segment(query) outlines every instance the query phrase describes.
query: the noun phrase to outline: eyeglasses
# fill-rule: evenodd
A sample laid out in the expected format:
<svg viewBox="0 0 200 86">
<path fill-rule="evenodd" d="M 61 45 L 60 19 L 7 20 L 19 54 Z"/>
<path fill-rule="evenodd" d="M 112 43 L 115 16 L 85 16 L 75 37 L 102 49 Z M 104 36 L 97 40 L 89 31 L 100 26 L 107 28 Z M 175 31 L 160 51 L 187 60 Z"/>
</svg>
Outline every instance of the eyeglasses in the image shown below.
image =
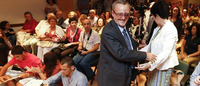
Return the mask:
<svg viewBox="0 0 200 86">
<path fill-rule="evenodd" d="M 127 18 L 128 17 L 130 16 L 130 13 L 116 13 L 113 9 L 113 12 L 118 16 L 116 17 L 122 18 L 123 16 Z"/>
</svg>

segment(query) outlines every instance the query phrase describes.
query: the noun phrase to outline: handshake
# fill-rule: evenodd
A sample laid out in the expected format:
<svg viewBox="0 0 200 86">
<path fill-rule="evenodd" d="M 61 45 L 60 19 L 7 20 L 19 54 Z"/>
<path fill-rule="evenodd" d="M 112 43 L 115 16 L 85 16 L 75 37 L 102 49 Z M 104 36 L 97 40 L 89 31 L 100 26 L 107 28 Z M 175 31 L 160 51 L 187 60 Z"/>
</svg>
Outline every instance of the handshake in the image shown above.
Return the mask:
<svg viewBox="0 0 200 86">
<path fill-rule="evenodd" d="M 154 62 L 158 59 L 155 59 L 158 57 L 154 54 L 150 53 L 147 52 L 147 55 L 146 60 L 149 61 L 148 63 L 138 64 L 137 67 L 134 68 L 140 70 L 145 70 L 149 68 L 150 68 L 151 65 L 150 64 L 156 63 Z"/>
</svg>

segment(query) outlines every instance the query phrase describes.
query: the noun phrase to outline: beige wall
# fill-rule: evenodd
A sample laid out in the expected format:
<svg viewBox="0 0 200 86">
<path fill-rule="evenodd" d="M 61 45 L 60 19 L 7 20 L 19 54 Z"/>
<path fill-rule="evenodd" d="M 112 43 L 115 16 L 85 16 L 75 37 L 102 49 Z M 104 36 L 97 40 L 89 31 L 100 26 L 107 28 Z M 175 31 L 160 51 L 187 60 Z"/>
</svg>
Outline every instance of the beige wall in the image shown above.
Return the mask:
<svg viewBox="0 0 200 86">
<path fill-rule="evenodd" d="M 46 0 L 1 0 L 0 5 L 0 21 L 5 20 L 9 21 L 11 24 L 22 23 L 25 21 L 24 14 L 25 11 L 30 11 L 33 15 L 34 18 L 38 21 L 45 18 L 44 7 L 45 9 L 46 4 Z"/>
<path fill-rule="evenodd" d="M 198 6 L 200 4 L 200 0 L 188 0 L 188 4 L 193 3 L 191 4 L 197 3 Z"/>
<path fill-rule="evenodd" d="M 67 17 L 69 12 L 74 10 L 74 0 L 57 0 L 57 4 L 59 8 L 59 9 L 63 11 L 63 16 L 66 20 Z"/>
<path fill-rule="evenodd" d="M 38 21 L 43 20 L 41 19 L 45 19 L 45 16 L 44 9 L 46 5 L 46 0 L 1 0 L 0 3 L 0 21 L 6 20 L 10 22 L 10 24 L 13 24 L 24 23 L 25 19 L 24 16 L 24 12 L 26 11 L 30 11 L 33 15 L 34 18 Z M 19 29 L 22 27 L 13 27 L 13 28 L 16 32 L 18 28 Z"/>
</svg>

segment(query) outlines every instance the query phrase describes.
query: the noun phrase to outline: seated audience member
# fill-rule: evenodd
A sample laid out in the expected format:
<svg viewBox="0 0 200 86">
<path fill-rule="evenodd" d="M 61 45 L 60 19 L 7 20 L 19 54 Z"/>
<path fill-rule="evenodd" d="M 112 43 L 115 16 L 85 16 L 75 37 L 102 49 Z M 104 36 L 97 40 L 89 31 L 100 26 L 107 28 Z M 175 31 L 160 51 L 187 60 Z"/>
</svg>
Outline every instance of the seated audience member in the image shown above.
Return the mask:
<svg viewBox="0 0 200 86">
<path fill-rule="evenodd" d="M 97 13 L 97 15 L 100 15 L 104 10 L 104 3 L 103 5 L 104 1 L 105 0 L 97 0 L 97 1 L 93 3 L 93 7 L 91 8 L 96 9 Z"/>
<path fill-rule="evenodd" d="M 62 80 L 62 82 L 63 86 L 88 86 L 88 82 L 86 76 L 80 72 L 75 68 L 74 63 L 71 57 L 67 57 L 63 58 L 60 65 L 61 71 L 55 75 L 51 77 L 50 77 L 46 80 L 43 82 L 44 86 L 48 86 L 48 84 L 50 84 L 49 86 L 56 86 L 54 85 L 50 85 L 52 84 L 53 84 L 61 80 Z"/>
<path fill-rule="evenodd" d="M 91 24 L 89 20 L 90 19 L 87 19 L 83 20 L 83 26 L 85 30 L 81 32 L 79 39 L 78 51 L 80 52 L 73 58 L 73 59 L 78 69 L 79 70 L 87 76 L 88 80 L 92 78 L 94 73 L 93 72 L 93 71 L 90 66 L 89 63 L 95 60 L 96 58 L 93 57 L 93 54 L 97 52 L 99 50 L 100 42 L 100 38 L 99 34 L 95 31 L 91 29 Z"/>
<path fill-rule="evenodd" d="M 78 20 L 80 16 L 81 15 L 80 10 L 77 9 L 76 11 L 77 17 Z"/>
<path fill-rule="evenodd" d="M 194 71 L 190 77 L 190 86 L 199 86 L 200 84 L 200 62 L 199 62 Z"/>
<path fill-rule="evenodd" d="M 2 31 L 4 30 L 0 29 L 0 37 L 2 37 L 7 45 L 8 45 L 11 50 L 12 46 L 10 42 L 6 36 L 6 34 Z"/>
<path fill-rule="evenodd" d="M 98 32 L 101 37 L 102 31 L 103 29 L 105 24 L 105 20 L 103 18 L 99 18 L 97 21 L 97 27 L 94 28 L 95 31 L 97 31 L 97 34 Z"/>
<path fill-rule="evenodd" d="M 200 33 L 199 35 L 200 31 L 200 25 L 198 24 L 193 24 L 189 29 L 190 34 L 188 34 L 185 38 L 181 47 L 181 51 L 179 56 L 178 54 L 178 58 L 180 59 L 184 59 L 182 60 L 185 61 L 190 64 L 193 63 L 198 63 L 200 60 Z"/>
<path fill-rule="evenodd" d="M 111 15 L 109 11 L 107 11 L 105 12 L 106 24 L 108 24 L 112 19 Z"/>
<path fill-rule="evenodd" d="M 78 20 L 77 28 L 78 27 L 82 29 L 84 29 L 82 25 L 83 21 L 83 20 L 87 19 L 87 15 L 83 14 L 81 14 Z"/>
<path fill-rule="evenodd" d="M 15 84 L 13 80 L 6 82 L 4 81 L 10 78 L 12 77 L 10 76 L 5 74 L 8 68 L 13 65 L 16 64 L 21 68 L 19 69 L 25 69 L 33 67 L 42 67 L 42 64 L 40 59 L 34 55 L 33 55 L 29 53 L 22 47 L 18 45 L 16 46 L 14 46 L 11 51 L 11 53 L 13 56 L 13 57 L 8 63 L 3 66 L 0 72 L 0 82 L 6 83 L 9 86 L 15 86 Z M 23 73 L 19 75 L 17 75 L 21 78 L 26 78 L 34 75 L 35 74 L 28 72 L 24 72 L 26 73 Z"/>
<path fill-rule="evenodd" d="M 62 38 L 64 34 L 64 32 L 61 27 L 60 28 L 57 24 L 56 26 L 57 22 L 57 19 L 55 17 L 51 16 L 50 16 L 48 20 L 48 23 L 51 25 L 48 27 L 46 27 L 46 32 L 45 30 L 43 35 L 42 33 L 40 37 L 39 36 L 40 41 L 37 43 L 38 47 L 37 56 L 43 60 L 43 55 L 48 52 L 52 50 L 50 49 L 52 49 L 59 46 L 59 44 L 56 44 L 61 41 L 62 41 L 62 40 L 61 36 Z"/>
<path fill-rule="evenodd" d="M 11 28 L 10 29 L 10 25 L 8 21 L 2 21 L 1 24 L 1 28 L 4 32 L 6 35 L 6 36 L 10 42 L 11 42 L 12 46 L 16 45 L 16 38 L 14 30 Z"/>
<path fill-rule="evenodd" d="M 0 67 L 4 66 L 8 61 L 8 57 L 10 48 L 8 46 L 5 42 L 3 43 L 4 42 L 0 42 Z M 3 40 L 3 38 L 0 38 L 0 40 Z M 0 69 L 1 71 L 1 67 Z"/>
<path fill-rule="evenodd" d="M 38 25 L 37 25 L 35 29 L 36 37 L 35 38 L 31 38 L 24 43 L 23 44 L 24 46 L 28 46 L 31 45 L 31 48 L 32 54 L 37 55 L 37 42 L 40 40 L 38 38 L 42 36 L 41 34 L 44 34 L 47 29 L 46 27 L 49 27 L 50 25 L 47 20 L 42 20 L 41 20 Z M 51 16 L 55 16 L 54 17 L 56 16 L 52 13 L 48 13 L 47 15 L 47 19 Z"/>
<path fill-rule="evenodd" d="M 58 73 L 59 71 L 60 73 L 60 67 L 59 62 L 56 55 L 54 53 L 50 52 L 49 52 L 45 54 L 44 57 L 44 65 L 41 70 L 40 67 L 31 67 L 31 69 L 27 71 L 34 73 L 38 73 L 40 78 L 43 80 L 45 80 L 50 77 Z M 20 80 L 18 84 L 17 82 L 17 86 L 21 86 L 26 84 L 24 83 L 20 83 Z"/>
<path fill-rule="evenodd" d="M 89 10 L 91 6 L 90 1 L 92 0 L 77 0 L 77 6 L 81 13 L 84 14 L 88 14 Z"/>
<path fill-rule="evenodd" d="M 193 23 L 198 23 L 199 18 L 198 17 L 198 13 L 195 12 L 193 16 L 189 17 L 192 19 Z"/>
<path fill-rule="evenodd" d="M 68 13 L 68 18 L 65 20 L 63 25 L 65 28 L 69 26 L 70 24 L 69 23 L 69 19 L 72 18 L 77 18 L 77 16 L 76 12 L 72 11 L 70 11 L 69 15 Z"/>
<path fill-rule="evenodd" d="M 83 29 L 77 28 L 77 26 L 78 20 L 75 18 L 70 18 L 69 21 L 70 26 L 66 29 L 66 34 L 64 34 L 63 40 L 65 40 L 65 42 L 64 46 L 67 47 L 66 49 L 62 50 L 61 55 L 63 57 L 68 56 L 71 52 L 71 54 L 76 52 L 79 42 L 78 42 L 80 35 L 80 34 L 82 30 Z"/>
<path fill-rule="evenodd" d="M 178 43 L 181 39 L 181 38 L 183 31 L 182 26 L 183 22 L 181 18 L 180 17 L 180 8 L 177 6 L 175 6 L 172 11 L 172 15 L 170 20 L 173 22 L 178 32 Z"/>
<path fill-rule="evenodd" d="M 56 0 L 46 0 L 47 4 L 45 7 L 45 14 L 47 15 L 49 13 L 54 13 L 55 14 L 57 10 L 58 12 L 59 8 L 56 3 Z"/>
<path fill-rule="evenodd" d="M 27 11 L 27 12 L 24 13 L 24 17 L 26 18 L 25 22 L 21 30 L 20 28 L 16 34 L 17 36 L 17 43 L 21 45 L 30 38 L 33 37 L 30 35 L 35 33 L 35 27 L 37 26 L 38 22 L 34 19 L 33 18 L 32 13 L 31 13 Z"/>
<path fill-rule="evenodd" d="M 64 29 L 67 28 L 63 26 L 65 19 L 63 18 L 62 11 L 60 10 L 56 12 L 57 23 L 58 21 L 57 25 Z"/>
<path fill-rule="evenodd" d="M 88 19 L 89 19 L 91 23 L 91 27 L 93 28 L 97 26 L 97 22 L 98 18 L 96 16 L 96 11 L 93 9 L 89 11 L 89 15 Z"/>
</svg>

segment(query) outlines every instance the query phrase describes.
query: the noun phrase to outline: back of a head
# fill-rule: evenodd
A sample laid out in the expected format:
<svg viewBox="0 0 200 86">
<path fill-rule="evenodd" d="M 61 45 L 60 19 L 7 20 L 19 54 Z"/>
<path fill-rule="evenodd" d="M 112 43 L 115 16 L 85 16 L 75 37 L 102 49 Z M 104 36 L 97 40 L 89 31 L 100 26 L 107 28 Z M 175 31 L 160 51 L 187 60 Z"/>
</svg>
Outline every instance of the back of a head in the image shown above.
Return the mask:
<svg viewBox="0 0 200 86">
<path fill-rule="evenodd" d="M 61 65 L 67 64 L 69 66 L 73 66 L 74 64 L 74 62 L 72 58 L 70 57 L 64 57 L 61 61 Z"/>
<path fill-rule="evenodd" d="M 57 56 L 52 52 L 46 52 L 48 53 L 44 54 L 44 64 L 47 66 L 56 66 L 57 64 Z"/>
<path fill-rule="evenodd" d="M 156 3 L 152 6 L 151 11 L 151 12 L 156 18 L 156 15 L 158 15 L 162 18 L 164 19 L 168 19 L 169 15 L 169 6 L 167 2 L 163 1 L 160 1 Z"/>
<path fill-rule="evenodd" d="M 14 46 L 13 45 L 11 52 L 12 55 L 22 54 L 24 51 L 27 52 L 22 46 L 18 45 Z"/>
<path fill-rule="evenodd" d="M 0 39 L 0 43 L 5 43 L 5 41 L 1 36 Z"/>
<path fill-rule="evenodd" d="M 8 45 L 4 43 L 0 43 L 0 66 L 4 66 L 8 61 L 8 57 L 9 49 Z"/>
</svg>

